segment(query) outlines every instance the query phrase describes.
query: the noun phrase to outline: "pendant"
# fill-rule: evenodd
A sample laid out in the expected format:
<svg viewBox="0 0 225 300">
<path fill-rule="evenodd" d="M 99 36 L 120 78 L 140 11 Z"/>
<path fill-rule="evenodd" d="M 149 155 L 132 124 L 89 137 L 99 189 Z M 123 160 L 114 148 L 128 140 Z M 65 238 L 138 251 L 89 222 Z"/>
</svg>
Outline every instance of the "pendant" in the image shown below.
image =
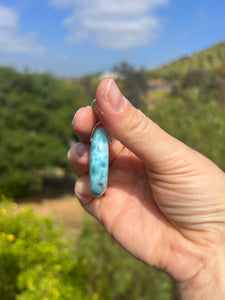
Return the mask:
<svg viewBox="0 0 225 300">
<path fill-rule="evenodd" d="M 109 161 L 108 138 L 106 130 L 101 126 L 101 123 L 97 123 L 93 129 L 91 139 L 90 162 L 90 169 L 89 173 L 90 179 L 90 189 L 91 193 L 95 196 L 101 196 L 105 191 L 107 187 L 108 177 Z"/>
</svg>

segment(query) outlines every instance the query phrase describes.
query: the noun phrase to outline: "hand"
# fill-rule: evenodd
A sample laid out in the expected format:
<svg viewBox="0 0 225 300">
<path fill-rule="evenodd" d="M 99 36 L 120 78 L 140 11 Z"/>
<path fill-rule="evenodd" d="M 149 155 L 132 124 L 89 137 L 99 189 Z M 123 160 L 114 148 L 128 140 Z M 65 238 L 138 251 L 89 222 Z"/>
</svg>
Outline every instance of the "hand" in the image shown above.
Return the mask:
<svg viewBox="0 0 225 300">
<path fill-rule="evenodd" d="M 82 142 L 73 146 L 68 153 L 70 166 L 79 177 L 76 183 L 75 191 L 81 203 L 86 210 L 100 221 L 108 232 L 117 240 L 119 244 L 137 258 L 152 266 L 159 268 L 167 272 L 177 283 L 182 299 L 225 299 L 225 174 L 214 164 L 204 156 L 188 147 L 165 132 L 141 112 L 133 107 L 128 100 L 123 97 L 113 80 L 106 79 L 98 86 L 96 97 L 96 109 L 98 117 L 106 129 L 113 137 L 113 142 L 110 146 L 110 162 L 108 187 L 104 195 L 100 197 L 94 197 L 89 191 L 89 161 L 90 145 L 89 140 L 92 128 L 97 121 L 96 116 L 90 107 L 84 107 L 77 111 L 74 118 L 74 129 Z"/>
</svg>

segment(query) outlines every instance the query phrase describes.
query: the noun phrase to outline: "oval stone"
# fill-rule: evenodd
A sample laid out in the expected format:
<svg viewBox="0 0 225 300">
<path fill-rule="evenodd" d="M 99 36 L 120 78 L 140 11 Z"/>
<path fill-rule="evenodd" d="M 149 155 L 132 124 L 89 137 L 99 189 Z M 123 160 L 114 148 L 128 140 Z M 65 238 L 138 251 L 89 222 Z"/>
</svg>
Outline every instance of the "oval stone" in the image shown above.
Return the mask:
<svg viewBox="0 0 225 300">
<path fill-rule="evenodd" d="M 105 191 L 107 186 L 108 178 L 108 160 L 109 156 L 108 151 L 108 137 L 106 132 L 104 128 L 102 127 L 97 127 L 93 135 L 91 143 L 90 158 L 90 169 L 89 173 L 90 177 L 90 190 L 93 195 L 98 196 L 102 195 Z"/>
</svg>

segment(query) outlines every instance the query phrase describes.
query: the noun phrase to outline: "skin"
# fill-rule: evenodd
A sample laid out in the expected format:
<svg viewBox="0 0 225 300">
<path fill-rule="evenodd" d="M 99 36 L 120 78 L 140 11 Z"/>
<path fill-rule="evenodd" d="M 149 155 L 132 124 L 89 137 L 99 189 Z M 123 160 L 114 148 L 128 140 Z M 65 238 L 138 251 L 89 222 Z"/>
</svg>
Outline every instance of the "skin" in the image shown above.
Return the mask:
<svg viewBox="0 0 225 300">
<path fill-rule="evenodd" d="M 109 234 L 124 248 L 138 259 L 143 261 L 147 264 L 163 270 L 169 274 L 176 282 L 181 299 L 219 299 L 225 299 L 225 173 L 208 159 L 169 135 L 137 109 L 132 106 L 128 100 L 123 97 L 113 80 L 107 79 L 99 84 L 96 95 L 96 116 L 93 112 L 91 107 L 84 107 L 76 112 L 73 122 L 73 128 L 82 143 L 75 144 L 68 153 L 68 158 L 71 168 L 79 177 L 76 183 L 75 191 L 83 207 L 101 223 Z M 95 123 L 100 120 L 113 138 L 113 142 L 110 146 L 110 159 L 108 187 L 104 195 L 100 197 L 94 197 L 89 190 L 89 173 L 90 135 Z"/>
</svg>

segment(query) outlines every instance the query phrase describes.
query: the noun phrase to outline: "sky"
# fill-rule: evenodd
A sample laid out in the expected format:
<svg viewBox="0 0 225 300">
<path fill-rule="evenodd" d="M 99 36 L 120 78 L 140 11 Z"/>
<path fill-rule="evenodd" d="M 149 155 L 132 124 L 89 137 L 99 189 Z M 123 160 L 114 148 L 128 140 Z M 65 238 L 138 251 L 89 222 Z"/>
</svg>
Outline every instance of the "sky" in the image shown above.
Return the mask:
<svg viewBox="0 0 225 300">
<path fill-rule="evenodd" d="M 27 68 L 31 71 L 44 72 L 50 72 L 60 77 L 76 77 L 110 70 L 115 66 L 125 61 L 137 68 L 153 69 L 180 57 L 192 54 L 214 44 L 225 40 L 225 0 L 220 0 L 0 0 L 0 66 L 11 66 L 19 70 Z"/>
</svg>

